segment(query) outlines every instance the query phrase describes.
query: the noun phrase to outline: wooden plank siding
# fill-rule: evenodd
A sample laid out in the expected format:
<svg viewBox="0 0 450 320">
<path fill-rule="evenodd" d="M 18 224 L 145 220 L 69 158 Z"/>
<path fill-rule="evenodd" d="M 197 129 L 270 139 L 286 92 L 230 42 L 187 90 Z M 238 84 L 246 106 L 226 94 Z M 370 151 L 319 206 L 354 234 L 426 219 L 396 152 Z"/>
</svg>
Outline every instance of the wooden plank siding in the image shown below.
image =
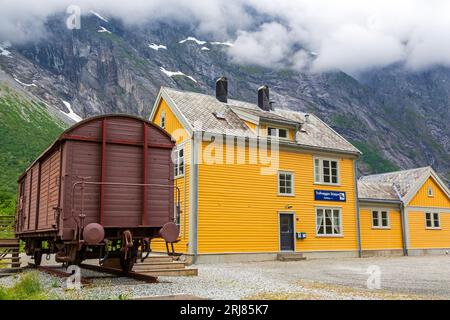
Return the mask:
<svg viewBox="0 0 450 320">
<path fill-rule="evenodd" d="M 401 249 L 403 248 L 401 217 L 400 210 L 381 205 L 376 205 L 368 207 L 360 207 L 361 242 L 363 250 L 378 250 Z M 387 210 L 389 213 L 389 228 L 374 228 L 372 225 L 372 210 Z"/>
<path fill-rule="evenodd" d="M 180 192 L 180 205 L 181 209 L 180 216 L 180 239 L 182 240 L 174 245 L 176 252 L 183 253 L 188 253 L 189 229 L 189 210 L 190 188 L 190 159 L 191 155 L 189 135 L 181 123 L 164 100 L 162 100 L 156 111 L 154 117 L 150 121 L 161 127 L 161 117 L 162 113 L 165 113 L 165 129 L 176 141 L 178 147 L 183 146 L 184 150 L 185 166 L 185 173 L 183 177 L 175 178 L 174 181 L 175 186 L 179 188 Z M 164 252 L 166 249 L 164 241 L 161 239 L 154 239 L 151 246 L 153 251 L 160 252 Z"/>
<path fill-rule="evenodd" d="M 410 249 L 433 249 L 450 248 L 450 212 L 440 212 L 440 229 L 427 229 L 425 222 L 425 211 L 416 211 L 411 209 L 408 213 L 409 235 Z"/>
<path fill-rule="evenodd" d="M 278 175 L 261 175 L 261 165 L 243 164 L 199 164 L 198 250 L 200 254 L 207 253 L 279 252 L 279 212 L 295 212 L 296 232 L 307 232 L 306 240 L 296 240 L 296 251 L 302 252 L 311 251 L 324 251 L 357 250 L 353 159 L 339 158 L 341 186 L 314 185 L 313 154 L 290 151 L 280 151 L 280 164 L 279 169 L 293 172 L 295 181 L 295 197 L 278 196 Z M 335 237 L 316 237 L 316 219 L 315 206 L 334 207 L 342 207 L 343 236 Z M 347 195 L 347 202 L 314 201 L 314 189 L 345 191 Z M 248 160 L 249 149 L 248 145 L 244 150 L 236 146 L 234 152 L 245 153 Z M 203 148 L 207 147 L 208 143 L 204 141 Z M 223 150 L 224 160 L 227 150 Z"/>
<path fill-rule="evenodd" d="M 448 197 L 432 177 L 430 177 L 423 185 L 409 203 L 408 206 L 428 207 L 432 207 L 449 208 L 450 210 L 450 200 Z M 428 188 L 431 187 L 433 191 L 433 196 L 431 197 L 428 196 Z"/>
</svg>

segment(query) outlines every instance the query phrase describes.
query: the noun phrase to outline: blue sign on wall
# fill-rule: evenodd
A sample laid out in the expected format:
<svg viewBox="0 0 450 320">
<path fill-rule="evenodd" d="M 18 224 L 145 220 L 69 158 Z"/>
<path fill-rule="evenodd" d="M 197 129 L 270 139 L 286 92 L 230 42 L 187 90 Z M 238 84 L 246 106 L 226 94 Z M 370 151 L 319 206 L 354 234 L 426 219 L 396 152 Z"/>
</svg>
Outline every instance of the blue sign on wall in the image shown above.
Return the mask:
<svg viewBox="0 0 450 320">
<path fill-rule="evenodd" d="M 314 190 L 315 196 L 315 200 L 324 201 L 332 201 L 345 202 L 346 200 L 346 193 L 344 192 L 333 191 L 321 190 Z"/>
</svg>

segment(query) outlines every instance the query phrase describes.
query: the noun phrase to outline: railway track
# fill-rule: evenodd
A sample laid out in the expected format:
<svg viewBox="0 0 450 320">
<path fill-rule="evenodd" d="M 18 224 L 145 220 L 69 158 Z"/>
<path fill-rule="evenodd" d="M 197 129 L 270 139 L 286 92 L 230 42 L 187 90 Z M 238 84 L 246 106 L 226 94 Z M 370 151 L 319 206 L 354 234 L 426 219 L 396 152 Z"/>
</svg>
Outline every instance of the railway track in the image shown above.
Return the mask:
<svg viewBox="0 0 450 320">
<path fill-rule="evenodd" d="M 81 264 L 80 267 L 86 269 L 94 271 L 107 273 L 119 276 L 123 276 L 127 277 L 132 278 L 139 281 L 143 281 L 147 283 L 158 283 L 158 278 L 154 276 L 145 274 L 139 273 L 132 271 L 125 274 L 122 270 L 108 267 L 105 267 L 87 264 Z"/>
<path fill-rule="evenodd" d="M 121 277 L 126 277 L 141 281 L 148 283 L 158 283 L 158 278 L 154 276 L 134 272 L 134 271 L 124 274 L 123 270 L 107 267 L 105 267 L 87 264 L 81 264 L 79 268 L 95 271 L 101 273 L 105 273 L 110 274 Z M 71 274 L 62 270 L 60 270 L 60 266 L 40 266 L 36 267 L 32 262 L 28 265 L 40 271 L 59 277 L 64 278 L 71 276 Z M 81 277 L 81 283 L 84 285 L 88 285 L 93 284 L 91 280 L 85 277 Z"/>
<path fill-rule="evenodd" d="M 62 278 L 66 278 L 72 275 L 73 274 L 57 269 L 61 267 L 59 266 L 38 266 L 36 267 L 34 263 L 29 263 L 29 266 L 33 267 L 40 271 Z M 81 277 L 81 284 L 85 285 L 89 285 L 92 284 L 92 281 L 84 277 Z"/>
</svg>

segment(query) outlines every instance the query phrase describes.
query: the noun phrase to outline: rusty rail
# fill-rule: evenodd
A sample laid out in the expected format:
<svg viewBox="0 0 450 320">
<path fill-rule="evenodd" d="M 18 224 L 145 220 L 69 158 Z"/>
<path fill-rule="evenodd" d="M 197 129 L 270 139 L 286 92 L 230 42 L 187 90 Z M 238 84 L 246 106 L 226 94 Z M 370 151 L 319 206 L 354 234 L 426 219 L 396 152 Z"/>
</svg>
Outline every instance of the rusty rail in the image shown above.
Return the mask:
<svg viewBox="0 0 450 320">
<path fill-rule="evenodd" d="M 159 283 L 158 278 L 154 276 L 137 273 L 133 271 L 129 272 L 125 274 L 122 270 L 113 268 L 99 266 L 87 264 L 81 264 L 80 267 L 86 269 L 98 272 L 109 273 L 114 275 L 132 278 L 139 281 L 143 281 L 147 283 Z"/>
<path fill-rule="evenodd" d="M 61 278 L 66 278 L 72 275 L 72 274 L 69 273 L 64 271 L 55 269 L 55 267 L 43 266 L 37 266 L 36 268 L 36 265 L 32 263 L 29 263 L 29 265 L 38 270 Z M 93 283 L 89 280 L 83 277 L 81 277 L 81 283 L 84 285 L 89 285 Z"/>
</svg>

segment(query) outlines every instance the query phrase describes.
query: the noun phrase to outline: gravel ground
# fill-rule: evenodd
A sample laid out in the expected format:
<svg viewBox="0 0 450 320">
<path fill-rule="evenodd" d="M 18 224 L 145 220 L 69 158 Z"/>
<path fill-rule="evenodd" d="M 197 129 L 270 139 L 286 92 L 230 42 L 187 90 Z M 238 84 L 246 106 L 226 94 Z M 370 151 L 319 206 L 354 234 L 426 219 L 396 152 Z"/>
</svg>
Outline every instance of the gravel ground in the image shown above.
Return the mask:
<svg viewBox="0 0 450 320">
<path fill-rule="evenodd" d="M 237 263 L 198 265 L 199 273 L 198 277 L 159 277 L 160 284 L 148 284 L 127 278 L 111 276 L 88 270 L 82 270 L 82 276 L 92 278 L 93 283 L 84 287 L 80 290 L 67 290 L 64 279 L 40 273 L 41 283 L 53 299 L 130 299 L 142 297 L 178 295 L 190 295 L 204 298 L 232 300 L 239 299 L 450 299 L 450 256 L 426 256 L 424 257 L 403 257 L 352 259 L 320 259 L 295 262 L 277 262 Z M 367 285 L 370 271 L 380 274 L 380 289 L 368 290 Z M 9 286 L 21 276 L 0 277 L 0 286 Z"/>
</svg>

